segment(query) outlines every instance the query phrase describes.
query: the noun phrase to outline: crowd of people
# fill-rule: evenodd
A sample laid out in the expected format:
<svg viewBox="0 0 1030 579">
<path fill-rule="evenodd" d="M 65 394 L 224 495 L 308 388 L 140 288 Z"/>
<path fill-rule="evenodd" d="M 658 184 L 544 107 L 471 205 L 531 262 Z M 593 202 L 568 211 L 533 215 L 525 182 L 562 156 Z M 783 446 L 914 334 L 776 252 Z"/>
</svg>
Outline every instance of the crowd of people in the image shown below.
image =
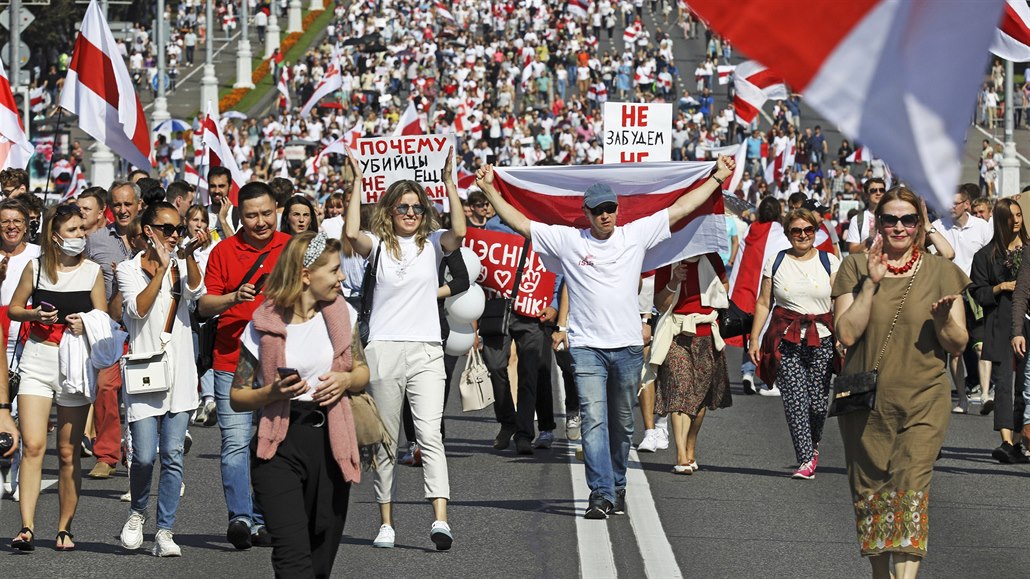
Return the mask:
<svg viewBox="0 0 1030 579">
<path fill-rule="evenodd" d="M 231 173 L 220 166 L 205 170 L 206 206 L 186 177 L 192 144 L 185 134 L 165 142 L 177 155 L 158 153 L 157 180 L 144 170 L 46 208 L 19 169 L 0 172 L 0 314 L 11 378 L 0 375 L 0 429 L 16 435 L 9 481 L 23 524 L 10 545 L 25 552 L 36 547 L 36 509 L 48 430 L 56 429 L 59 460 L 57 550 L 75 550 L 73 523 L 81 485 L 80 454 L 84 448 L 97 460 L 87 477 L 107 479 L 123 464 L 129 467 L 128 514 L 118 539 L 128 551 L 143 547 L 154 467 L 159 468 L 154 555 L 181 556 L 173 535 L 192 427 L 218 427 L 227 539 L 237 550 L 270 545 L 276 575 L 329 575 L 344 531 L 350 490 L 370 462 L 380 520 L 362 531 L 376 548 L 395 547 L 396 463 L 420 466 L 433 516 L 428 535 L 437 549 L 449 550 L 456 538 L 448 520 L 450 490 L 443 415 L 457 358 L 444 352 L 448 333 L 443 301 L 470 288 L 459 247 L 469 228 L 521 235 L 558 273 L 549 305 L 533 316 L 510 311 L 499 331 L 480 321 L 475 342 L 491 374 L 498 431 L 492 446 L 527 456 L 551 447 L 557 434 L 551 364 L 562 368 L 565 438 L 581 444 L 591 498 L 583 516 L 598 520 L 625 513 L 628 459 L 638 403 L 645 428 L 637 450 L 654 452 L 675 445 L 672 473 L 689 476 L 705 468 L 696 445 L 706 413 L 732 407 L 726 345 L 744 346 L 744 391 L 781 395 L 796 465 L 792 478 L 814 479 L 828 412 L 838 415 L 862 554 L 870 558 L 874 577 L 914 577 L 926 549 L 930 476 L 952 413 L 968 413 L 971 399 L 992 419 L 1002 441 L 991 456 L 1005 464 L 1028 462 L 1030 380 L 1025 376 L 1030 267 L 1020 204 L 1012 199 L 994 200 L 989 184 L 964 184 L 955 196 L 950 227 L 932 217 L 916 193 L 894 183 L 885 164 L 851 161 L 858 144 L 842 143 L 834 159 L 820 127 L 800 129 L 798 96 L 776 104 L 770 131 L 734 124 L 732 112 L 714 110 L 714 74 L 702 75 L 692 96 L 672 53 L 674 37 L 706 37 L 705 71 L 730 58 L 731 47 L 669 0 L 652 1 L 648 17 L 677 31 L 643 27 L 644 1 L 599 0 L 581 14 L 542 2 L 463 2 L 426 12 L 410 1 L 337 4 L 325 43 L 274 73 L 290 80 L 279 110 L 261 119 L 222 120 L 225 136 L 246 179 L 231 206 Z M 726 215 L 728 252 L 699 255 L 640 275 L 644 256 L 733 176 L 734 160 L 720 155 L 710 176 L 661 212 L 617 226 L 621 200 L 605 182 L 583 191 L 584 229 L 533 222 L 495 188 L 494 167 L 598 163 L 601 158 L 599 105 L 609 99 L 675 103 L 673 160 L 698 160 L 724 144 L 746 146 L 745 174 L 734 195 L 755 207 Z M 441 214 L 417 182 L 395 182 L 377 202 L 363 207 L 360 165 L 335 154 L 309 165 L 317 149 L 347 133 L 390 135 L 409 102 L 415 103 L 424 131 L 461 137 L 443 172 L 451 211 Z M 175 17 L 187 63 L 206 28 L 199 6 L 184 3 Z M 872 376 L 876 396 L 856 390 L 850 413 L 830 394 L 834 376 Z M 386 435 L 374 446 L 359 440 L 360 393 L 368 390 Z M 301 108 L 328 73 L 343 75 L 339 99 L 301 115 Z M 725 311 L 744 313 L 744 337 L 724 335 Z M 146 32 L 135 31 L 128 61 L 151 50 Z M 786 149 L 796 152 L 781 174 L 767 168 Z M 450 178 L 452 166 L 476 179 L 462 191 Z M 519 391 L 513 399 L 507 368 L 514 348 Z M 232 26 L 233 4 L 225 4 L 223 23 Z"/>
</svg>

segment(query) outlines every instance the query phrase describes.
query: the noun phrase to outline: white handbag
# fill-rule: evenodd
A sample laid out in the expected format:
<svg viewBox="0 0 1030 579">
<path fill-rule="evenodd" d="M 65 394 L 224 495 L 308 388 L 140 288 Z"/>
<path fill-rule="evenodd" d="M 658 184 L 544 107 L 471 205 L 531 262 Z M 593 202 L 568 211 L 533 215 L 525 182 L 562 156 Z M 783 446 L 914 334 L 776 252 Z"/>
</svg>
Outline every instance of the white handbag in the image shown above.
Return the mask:
<svg viewBox="0 0 1030 579">
<path fill-rule="evenodd" d="M 123 383 L 126 394 L 135 395 L 169 391 L 171 387 L 172 375 L 171 363 L 168 358 L 166 350 L 167 344 L 171 341 L 176 312 L 181 293 L 180 278 L 173 258 L 172 262 L 172 301 L 165 327 L 161 337 L 161 350 L 155 352 L 133 353 L 122 356 L 121 365 Z"/>
<path fill-rule="evenodd" d="M 468 355 L 465 368 L 461 376 L 460 390 L 463 412 L 482 410 L 494 402 L 493 386 L 490 380 L 490 374 L 484 362 L 478 349 L 473 348 Z"/>
</svg>

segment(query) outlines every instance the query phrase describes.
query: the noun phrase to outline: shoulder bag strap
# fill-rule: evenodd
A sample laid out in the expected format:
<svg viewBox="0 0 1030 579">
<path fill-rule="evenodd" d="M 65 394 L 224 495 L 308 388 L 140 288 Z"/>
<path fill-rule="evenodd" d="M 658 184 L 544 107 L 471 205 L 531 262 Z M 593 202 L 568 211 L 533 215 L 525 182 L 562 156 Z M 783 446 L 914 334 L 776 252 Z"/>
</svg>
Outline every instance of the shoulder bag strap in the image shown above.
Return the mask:
<svg viewBox="0 0 1030 579">
<path fill-rule="evenodd" d="M 240 287 L 245 284 L 250 277 L 254 275 L 267 259 L 271 251 L 266 251 L 258 256 L 256 260 L 245 274 L 237 286 L 231 291 L 226 293 L 231 293 L 239 290 Z"/>
<path fill-rule="evenodd" d="M 181 297 L 181 286 L 182 282 L 177 263 L 173 257 L 170 264 L 172 283 L 172 300 L 162 335 L 162 350 L 164 350 L 167 344 L 171 339 L 178 304 Z M 167 342 L 165 337 L 167 335 Z"/>
<path fill-rule="evenodd" d="M 378 272 L 382 246 L 381 239 L 376 248 L 371 265 L 366 274 L 368 287 L 363 289 L 361 297 L 361 302 L 362 308 L 358 315 L 369 315 L 373 305 L 373 300 L 376 284 L 376 277 Z"/>
<path fill-rule="evenodd" d="M 888 344 L 893 334 L 896 325 L 919 270 L 923 259 L 920 259 L 917 263 L 914 271 L 907 285 L 901 301 L 893 318 L 889 332 L 883 343 L 882 347 L 873 370 L 877 371 L 881 361 L 887 349 Z"/>
<path fill-rule="evenodd" d="M 509 309 L 513 308 L 517 298 L 520 288 L 521 281 L 526 260 L 529 252 L 531 241 L 528 237 L 524 243 L 519 263 L 517 269 L 513 287 L 511 293 L 510 302 L 508 306 Z"/>
</svg>

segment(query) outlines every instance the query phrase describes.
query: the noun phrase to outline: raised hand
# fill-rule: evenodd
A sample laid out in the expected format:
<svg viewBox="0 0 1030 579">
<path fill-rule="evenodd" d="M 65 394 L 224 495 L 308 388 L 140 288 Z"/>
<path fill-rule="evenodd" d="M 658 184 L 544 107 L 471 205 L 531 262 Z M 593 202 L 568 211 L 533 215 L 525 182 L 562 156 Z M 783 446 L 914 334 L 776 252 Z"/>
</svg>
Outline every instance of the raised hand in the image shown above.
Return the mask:
<svg viewBox="0 0 1030 579">
<path fill-rule="evenodd" d="M 735 158 L 728 156 L 720 155 L 717 160 L 717 168 L 716 173 L 721 173 L 720 179 L 731 176 L 735 169 Z"/>
<path fill-rule="evenodd" d="M 883 244 L 882 236 L 877 235 L 872 245 L 867 253 L 867 263 L 870 280 L 875 283 L 879 283 L 887 274 L 887 256 L 882 252 Z"/>
<path fill-rule="evenodd" d="M 476 183 L 479 188 L 484 188 L 484 185 L 488 185 L 492 186 L 494 182 L 494 169 L 492 164 L 486 164 L 477 171 L 477 179 Z"/>
<path fill-rule="evenodd" d="M 451 147 L 448 154 L 443 170 L 442 182 L 446 185 L 453 185 L 453 170 L 455 153 L 453 147 Z"/>
<path fill-rule="evenodd" d="M 954 294 L 952 295 L 945 296 L 935 302 L 931 306 L 931 312 L 935 320 L 942 323 L 946 321 L 951 309 L 953 303 L 957 300 L 961 299 L 961 295 Z"/>
<path fill-rule="evenodd" d="M 198 249 L 204 246 L 207 242 L 209 238 L 209 233 L 203 229 L 196 233 L 192 240 L 186 245 L 184 249 L 187 255 L 193 254 Z"/>
</svg>

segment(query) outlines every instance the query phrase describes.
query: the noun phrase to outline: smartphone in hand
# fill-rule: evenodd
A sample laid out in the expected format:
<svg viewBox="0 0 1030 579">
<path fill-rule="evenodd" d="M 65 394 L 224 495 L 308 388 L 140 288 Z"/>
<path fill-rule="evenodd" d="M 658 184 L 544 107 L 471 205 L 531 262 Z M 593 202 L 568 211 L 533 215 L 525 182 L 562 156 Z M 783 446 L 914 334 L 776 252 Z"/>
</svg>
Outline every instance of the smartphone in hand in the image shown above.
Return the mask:
<svg viewBox="0 0 1030 579">
<path fill-rule="evenodd" d="M 39 304 L 40 309 L 44 312 L 51 312 L 56 311 L 56 307 L 48 302 L 42 300 Z"/>
<path fill-rule="evenodd" d="M 284 380 L 292 375 L 296 375 L 299 376 L 299 372 L 296 368 L 282 367 L 278 367 L 277 370 L 280 379 Z"/>
</svg>

